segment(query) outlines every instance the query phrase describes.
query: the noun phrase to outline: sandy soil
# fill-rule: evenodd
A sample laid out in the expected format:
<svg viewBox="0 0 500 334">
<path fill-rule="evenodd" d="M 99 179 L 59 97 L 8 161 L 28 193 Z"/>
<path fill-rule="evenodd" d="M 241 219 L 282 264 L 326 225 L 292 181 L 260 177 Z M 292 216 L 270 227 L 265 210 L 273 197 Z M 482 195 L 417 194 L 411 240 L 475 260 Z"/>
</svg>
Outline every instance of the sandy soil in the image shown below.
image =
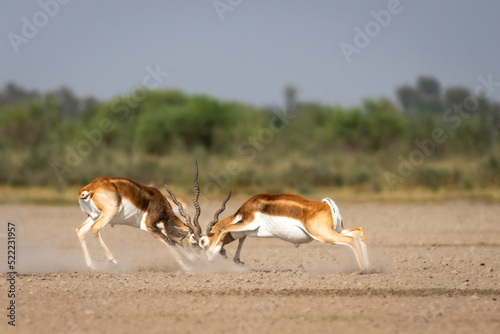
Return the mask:
<svg viewBox="0 0 500 334">
<path fill-rule="evenodd" d="M 292 244 L 270 239 L 251 239 L 246 241 L 241 258 L 246 264 L 244 268 L 222 259 L 211 266 L 204 265 L 190 273 L 180 272 L 166 248 L 147 233 L 127 227 L 106 227 L 101 235 L 119 262 L 119 267 L 110 266 L 91 234 L 87 238 L 90 252 L 98 267 L 97 273 L 87 270 L 74 229 L 86 218 L 78 207 L 53 207 L 6 205 L 0 206 L 0 238 L 3 249 L 0 253 L 0 303 L 1 313 L 0 333 L 94 333 L 105 332 L 138 333 L 298 333 L 302 332 L 383 333 L 431 333 L 456 332 L 500 333 L 500 205 L 474 202 L 448 202 L 436 204 L 417 204 L 339 203 L 346 227 L 364 226 L 370 258 L 374 271 L 369 274 L 359 275 L 353 253 L 346 246 L 332 246 L 315 242 L 295 248 Z M 8 220 L 15 222 L 17 227 L 16 328 L 7 325 L 8 289 L 6 236 Z M 205 206 L 201 221 L 208 222 L 217 205 Z M 232 258 L 237 244 L 227 246 L 228 255 Z M 234 201 L 227 210 L 234 211 L 241 202 Z"/>
</svg>

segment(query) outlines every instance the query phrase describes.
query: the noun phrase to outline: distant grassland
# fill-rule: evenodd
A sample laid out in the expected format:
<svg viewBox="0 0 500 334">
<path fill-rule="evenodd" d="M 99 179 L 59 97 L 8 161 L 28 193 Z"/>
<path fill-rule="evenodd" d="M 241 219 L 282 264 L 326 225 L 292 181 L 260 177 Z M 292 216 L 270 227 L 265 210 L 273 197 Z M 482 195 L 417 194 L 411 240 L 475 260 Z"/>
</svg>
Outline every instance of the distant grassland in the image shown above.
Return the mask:
<svg viewBox="0 0 500 334">
<path fill-rule="evenodd" d="M 62 190 L 57 190 L 56 188 L 42 187 L 22 187 L 0 186 L 0 203 L 5 204 L 29 204 L 52 205 L 69 205 L 78 204 L 77 197 L 77 188 L 69 187 Z"/>
<path fill-rule="evenodd" d="M 345 188 L 338 189 L 330 188 L 322 188 L 315 192 L 304 194 L 292 190 L 284 192 L 290 192 L 301 195 L 312 200 L 320 200 L 325 197 L 329 197 L 338 202 L 434 202 L 458 200 L 467 200 L 482 201 L 496 203 L 500 203 L 500 190 L 491 188 L 487 189 L 463 190 L 445 190 L 433 191 L 423 188 L 412 190 L 384 191 L 380 192 L 368 192 Z M 0 186 L 0 204 L 14 204 L 59 205 L 78 205 L 77 193 L 78 187 L 68 187 L 62 190 L 58 190 L 54 188 L 42 187 L 20 187 Z M 231 201 L 244 201 L 256 193 L 242 192 L 233 194 Z M 192 194 L 181 189 L 178 189 L 179 196 L 189 200 Z M 210 199 L 216 201 L 223 200 L 222 196 L 218 196 Z M 162 193 L 167 194 L 163 189 Z"/>
</svg>

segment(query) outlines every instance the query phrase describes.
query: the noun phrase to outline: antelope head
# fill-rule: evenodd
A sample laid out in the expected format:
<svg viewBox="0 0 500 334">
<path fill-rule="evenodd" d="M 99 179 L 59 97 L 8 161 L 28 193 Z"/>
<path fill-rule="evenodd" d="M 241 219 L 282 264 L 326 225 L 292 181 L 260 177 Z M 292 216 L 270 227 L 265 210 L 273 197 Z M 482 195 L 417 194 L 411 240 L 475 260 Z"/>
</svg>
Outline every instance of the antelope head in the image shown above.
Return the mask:
<svg viewBox="0 0 500 334">
<path fill-rule="evenodd" d="M 205 235 L 202 236 L 200 240 L 200 246 L 204 249 L 205 249 L 209 246 L 211 238 L 214 236 L 214 232 L 213 234 L 212 229 L 219 221 L 219 216 L 225 209 L 226 204 L 229 200 L 231 197 L 231 192 L 230 192 L 226 199 L 223 202 L 220 209 L 214 214 L 214 218 L 207 226 L 206 230 Z"/>
</svg>

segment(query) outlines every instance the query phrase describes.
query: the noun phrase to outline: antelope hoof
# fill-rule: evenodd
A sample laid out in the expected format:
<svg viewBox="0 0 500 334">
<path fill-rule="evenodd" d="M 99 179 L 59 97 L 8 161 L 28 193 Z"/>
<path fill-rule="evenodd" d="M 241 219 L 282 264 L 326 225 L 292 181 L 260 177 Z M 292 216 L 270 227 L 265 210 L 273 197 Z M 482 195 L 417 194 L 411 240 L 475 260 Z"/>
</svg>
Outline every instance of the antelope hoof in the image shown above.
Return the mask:
<svg viewBox="0 0 500 334">
<path fill-rule="evenodd" d="M 371 268 L 368 267 L 362 270 L 361 271 L 360 273 L 363 274 L 368 274 L 372 273 L 372 272 Z"/>
<path fill-rule="evenodd" d="M 243 262 L 239 259 L 235 259 L 232 261 L 238 265 L 244 266 L 246 264 Z"/>
<path fill-rule="evenodd" d="M 225 249 L 221 249 L 219 253 L 220 253 L 220 255 L 226 259 L 227 259 L 226 251 Z"/>
<path fill-rule="evenodd" d="M 114 265 L 118 265 L 118 262 L 114 259 L 110 259 L 109 261 Z"/>
</svg>

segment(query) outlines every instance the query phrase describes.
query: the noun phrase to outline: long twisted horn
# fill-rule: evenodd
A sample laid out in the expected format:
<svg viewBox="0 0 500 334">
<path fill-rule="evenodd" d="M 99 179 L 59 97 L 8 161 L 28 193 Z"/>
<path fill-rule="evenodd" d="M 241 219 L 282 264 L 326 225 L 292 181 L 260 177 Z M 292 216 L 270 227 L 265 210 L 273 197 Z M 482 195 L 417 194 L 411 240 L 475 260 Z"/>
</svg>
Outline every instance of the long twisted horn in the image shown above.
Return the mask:
<svg viewBox="0 0 500 334">
<path fill-rule="evenodd" d="M 194 230 L 193 227 L 193 225 L 191 223 L 191 218 L 184 210 L 183 206 L 177 199 L 173 192 L 167 185 L 166 180 L 164 180 L 164 186 L 167 191 L 170 195 L 172 199 L 172 200 L 177 206 L 179 210 L 179 213 L 184 217 L 186 221 L 186 225 L 192 230 Z"/>
<path fill-rule="evenodd" d="M 196 161 L 195 164 L 195 173 L 194 178 L 195 194 L 193 198 L 193 203 L 195 207 L 196 210 L 195 215 L 193 221 L 194 227 L 197 229 L 194 229 L 195 232 L 200 238 L 201 234 L 201 228 L 199 224 L 199 217 L 201 213 L 201 209 L 198 201 L 200 192 L 200 188 L 198 182 L 198 165 Z"/>
<path fill-rule="evenodd" d="M 225 209 L 226 204 L 229 200 L 231 197 L 232 193 L 231 190 L 228 196 L 223 202 L 221 208 L 216 212 L 214 216 L 214 220 L 210 223 L 208 225 L 206 229 L 206 234 L 209 235 L 211 234 L 211 230 L 214 225 L 219 221 L 219 216 Z"/>
</svg>

